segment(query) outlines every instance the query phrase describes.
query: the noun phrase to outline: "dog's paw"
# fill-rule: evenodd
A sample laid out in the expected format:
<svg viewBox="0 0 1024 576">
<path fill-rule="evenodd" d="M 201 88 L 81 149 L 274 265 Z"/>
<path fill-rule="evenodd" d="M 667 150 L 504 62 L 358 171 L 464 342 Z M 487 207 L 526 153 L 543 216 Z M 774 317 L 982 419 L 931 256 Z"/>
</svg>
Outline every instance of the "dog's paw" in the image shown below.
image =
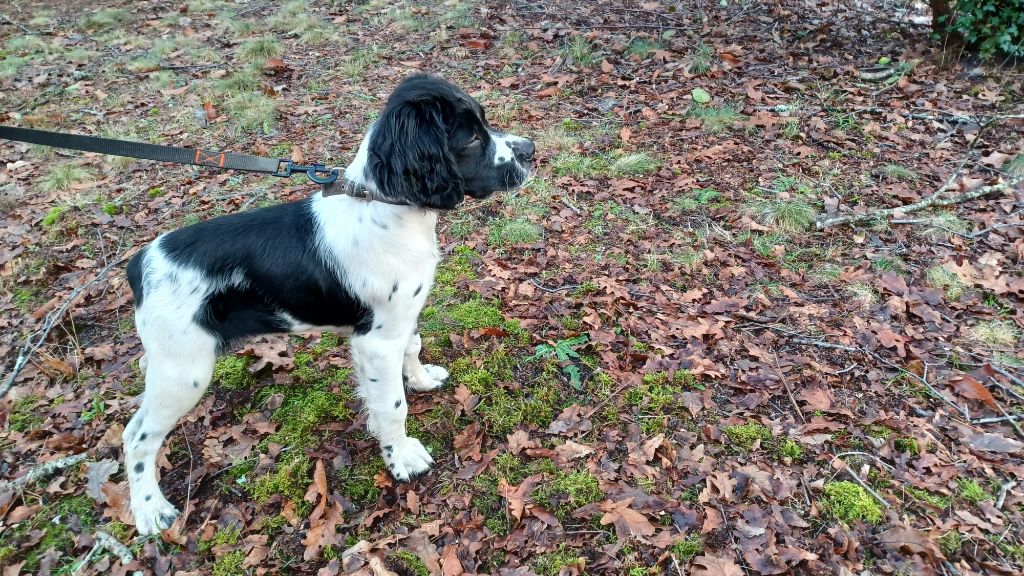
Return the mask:
<svg viewBox="0 0 1024 576">
<path fill-rule="evenodd" d="M 440 387 L 444 385 L 449 376 L 448 371 L 442 367 L 428 364 L 422 366 L 423 370 L 418 377 L 410 377 L 407 381 L 407 385 L 410 390 L 417 391 L 429 391 Z"/>
<path fill-rule="evenodd" d="M 406 437 L 396 443 L 382 446 L 382 453 L 384 461 L 395 480 L 402 482 L 406 482 L 427 471 L 434 462 L 427 450 L 417 438 Z"/>
<path fill-rule="evenodd" d="M 140 535 L 148 535 L 157 534 L 171 526 L 179 515 L 179 511 L 160 494 L 156 494 L 148 502 L 144 499 L 136 503 L 136 498 L 132 499 L 131 506 L 135 521 L 136 528 Z"/>
</svg>

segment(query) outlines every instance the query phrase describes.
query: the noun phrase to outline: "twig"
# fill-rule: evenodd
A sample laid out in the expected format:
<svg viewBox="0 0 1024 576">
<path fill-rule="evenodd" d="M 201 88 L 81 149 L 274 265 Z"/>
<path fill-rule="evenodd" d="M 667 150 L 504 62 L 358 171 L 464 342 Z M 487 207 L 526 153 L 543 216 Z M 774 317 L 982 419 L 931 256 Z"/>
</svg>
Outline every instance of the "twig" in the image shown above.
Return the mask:
<svg viewBox="0 0 1024 576">
<path fill-rule="evenodd" d="M 120 264 L 124 257 L 105 265 L 96 276 L 73 290 L 59 307 L 47 314 L 41 328 L 27 337 L 25 343 L 22 347 L 6 381 L 0 389 L 0 398 L 3 398 L 13 385 L 16 378 L 31 357 L 44 343 L 49 333 L 82 292 L 95 283 L 104 279 L 113 266 Z"/>
<path fill-rule="evenodd" d="M 581 210 L 571 203 L 567 198 L 563 196 L 562 198 L 562 202 L 574 212 L 578 216 L 582 214 Z"/>
<path fill-rule="evenodd" d="M 851 477 L 851 478 L 867 491 L 885 508 L 891 508 L 891 505 L 879 494 L 862 480 L 852 469 L 848 464 L 837 456 L 833 458 L 833 462 L 839 460 L 842 465 L 842 470 L 845 470 Z"/>
<path fill-rule="evenodd" d="M 20 29 L 24 32 L 28 34 L 34 34 L 31 30 L 24 26 L 18 23 L 3 13 L 0 13 L 0 17 L 3 21 L 16 27 Z"/>
<path fill-rule="evenodd" d="M 12 480 L 0 483 L 0 491 L 9 488 L 16 489 L 51 475 L 59 470 L 73 466 L 79 463 L 85 459 L 88 454 L 82 453 L 51 460 L 33 467 L 29 472 L 19 477 Z"/>
<path fill-rule="evenodd" d="M 98 530 L 95 533 L 96 543 L 100 545 L 105 549 L 115 555 L 121 561 L 122 565 L 130 564 L 134 559 L 134 556 L 129 548 L 123 544 L 113 536 L 106 532 Z"/>
<path fill-rule="evenodd" d="M 1022 416 L 1018 415 L 1006 415 L 1004 416 L 996 417 L 992 417 L 982 418 L 971 420 L 971 424 L 987 424 L 1018 420 L 1022 419 Z"/>
<path fill-rule="evenodd" d="M 1001 509 L 1003 507 L 1008 491 L 1016 487 L 1018 483 L 1015 481 L 1008 481 L 1004 483 L 1000 488 L 995 506 L 997 509 Z"/>
<path fill-rule="evenodd" d="M 1013 418 L 1010 418 L 1010 416 L 1002 406 L 1002 405 L 993 399 L 993 402 L 996 407 L 1003 416 L 1006 417 L 1011 426 L 1012 426 L 1019 436 L 1024 437 L 1024 432 Z"/>
<path fill-rule="evenodd" d="M 1013 383 L 1019 387 L 1024 388 L 1024 381 L 1017 377 L 1013 375 L 998 365 L 990 364 L 992 366 L 993 370 L 1002 375 L 1008 379 Z"/>
<path fill-rule="evenodd" d="M 825 348 L 836 349 L 851 352 L 860 352 L 861 350 L 856 347 L 830 343 L 806 338 L 793 338 L 788 341 L 798 344 L 809 345 Z"/>
<path fill-rule="evenodd" d="M 548 288 L 542 285 L 535 279 L 531 279 L 531 283 L 538 288 L 546 292 L 551 293 L 555 293 L 566 290 L 571 290 L 579 288 L 581 286 L 580 284 L 570 285 L 566 285 L 556 288 Z"/>
<path fill-rule="evenodd" d="M 822 219 L 816 222 L 816 228 L 821 229 L 844 224 L 850 224 L 879 219 L 898 213 L 906 213 L 918 211 L 935 206 L 947 206 L 964 202 L 994 193 L 1004 193 L 1011 190 L 1016 181 L 1010 183 L 1004 182 L 992 185 L 986 186 L 948 198 L 939 198 L 942 194 L 953 188 L 956 179 L 957 174 L 931 195 L 918 202 L 898 207 L 873 210 L 858 214 L 851 214 Z"/>
<path fill-rule="evenodd" d="M 856 456 L 869 458 L 875 460 L 879 465 L 893 472 L 894 467 L 880 459 L 878 456 L 866 452 L 858 451 L 847 451 L 834 455 L 834 458 L 841 458 L 845 456 Z"/>
<path fill-rule="evenodd" d="M 785 386 L 787 394 L 791 402 L 802 422 L 807 423 L 806 418 L 803 414 L 802 411 L 795 398 L 791 387 L 778 362 L 777 356 L 773 351 L 773 359 L 777 370 Z"/>
</svg>

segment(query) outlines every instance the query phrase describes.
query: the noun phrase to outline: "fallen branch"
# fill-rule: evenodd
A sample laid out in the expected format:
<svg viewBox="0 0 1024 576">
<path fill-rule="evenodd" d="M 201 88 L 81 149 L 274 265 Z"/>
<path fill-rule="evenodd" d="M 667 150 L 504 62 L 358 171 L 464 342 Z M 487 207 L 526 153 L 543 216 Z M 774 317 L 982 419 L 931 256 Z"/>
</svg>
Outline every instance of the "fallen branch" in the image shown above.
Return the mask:
<svg viewBox="0 0 1024 576">
<path fill-rule="evenodd" d="M 798 344 L 815 346 L 825 348 L 842 350 L 850 352 L 860 352 L 861 350 L 855 347 L 826 342 L 805 338 L 794 338 L 789 341 Z"/>
<path fill-rule="evenodd" d="M 51 475 L 59 470 L 73 466 L 79 463 L 85 459 L 87 454 L 82 453 L 53 460 L 37 465 L 24 475 L 9 481 L 0 483 L 0 491 L 7 489 L 16 489 Z"/>
<path fill-rule="evenodd" d="M 1001 423 L 1002 422 L 1020 420 L 1022 417 L 1019 415 L 1006 415 L 1008 416 L 992 417 L 982 418 L 971 420 L 971 424 L 977 425 L 982 424 Z"/>
<path fill-rule="evenodd" d="M 46 315 L 41 328 L 27 337 L 25 343 L 20 350 L 17 358 L 5 382 L 0 389 L 0 398 L 4 397 L 13 385 L 17 376 L 34 353 L 44 344 L 49 333 L 57 324 L 64 314 L 76 300 L 78 296 L 96 282 L 103 280 L 111 269 L 122 262 L 126 256 L 109 263 L 97 273 L 95 277 L 74 289 L 65 299 L 60 306 Z"/>
<path fill-rule="evenodd" d="M 773 352 L 773 358 L 777 372 L 778 372 L 784 384 L 789 398 L 793 406 L 802 422 L 807 423 L 806 419 L 802 412 L 802 411 L 795 398 L 791 387 L 788 380 L 783 372 L 777 359 L 777 355 Z"/>
<path fill-rule="evenodd" d="M 939 206 L 946 206 L 958 204 L 991 194 L 1008 192 L 1016 182 L 1010 183 L 1003 182 L 992 185 L 980 187 L 974 190 L 950 197 L 942 198 L 943 194 L 953 188 L 956 178 L 954 177 L 934 193 L 921 201 L 907 205 L 893 208 L 879 209 L 857 214 L 851 214 L 822 219 L 816 222 L 816 229 L 823 229 L 839 225 L 856 223 L 873 220 L 879 220 L 900 213 L 908 213 Z"/>
<path fill-rule="evenodd" d="M 130 549 L 113 536 L 106 532 L 97 530 L 95 534 L 96 543 L 113 554 L 121 561 L 122 565 L 126 565 L 134 560 L 134 556 Z"/>
</svg>

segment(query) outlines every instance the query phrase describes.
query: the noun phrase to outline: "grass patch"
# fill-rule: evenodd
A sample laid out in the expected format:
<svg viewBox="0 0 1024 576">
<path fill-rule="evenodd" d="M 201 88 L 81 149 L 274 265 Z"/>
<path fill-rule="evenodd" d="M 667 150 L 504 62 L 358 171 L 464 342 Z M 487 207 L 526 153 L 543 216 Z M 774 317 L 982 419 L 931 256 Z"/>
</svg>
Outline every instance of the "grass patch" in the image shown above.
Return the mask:
<svg viewBox="0 0 1024 576">
<path fill-rule="evenodd" d="M 1009 347 L 1015 345 L 1020 335 L 1020 331 L 1012 321 L 1006 320 L 987 320 L 978 322 L 969 331 L 969 336 L 971 340 L 989 347 Z"/>
<path fill-rule="evenodd" d="M 957 480 L 958 491 L 957 496 L 961 499 L 974 504 L 978 504 L 984 501 L 992 499 L 992 495 L 988 492 L 976 481 L 972 479 L 966 479 L 962 478 Z"/>
<path fill-rule="evenodd" d="M 363 78 L 369 68 L 380 61 L 380 50 L 375 46 L 371 46 L 355 50 L 339 67 L 340 72 L 345 76 L 353 80 L 359 80 Z"/>
<path fill-rule="evenodd" d="M 387 557 L 394 565 L 393 567 L 398 570 L 398 573 L 410 576 L 430 576 L 430 570 L 422 560 L 415 554 L 411 552 L 403 550 L 390 552 Z"/>
<path fill-rule="evenodd" d="M 703 551 L 704 545 L 702 538 L 698 533 L 689 532 L 685 540 L 673 544 L 670 549 L 670 553 L 683 565 L 687 564 L 690 560 Z"/>
<path fill-rule="evenodd" d="M 864 308 L 873 306 L 877 303 L 879 298 L 873 287 L 868 284 L 860 283 L 854 283 L 846 287 L 846 292 L 850 295 L 854 302 Z"/>
<path fill-rule="evenodd" d="M 116 27 L 125 22 L 129 16 L 126 10 L 113 8 L 104 8 L 89 15 L 83 20 L 83 24 L 87 29 L 94 30 L 104 30 Z"/>
<path fill-rule="evenodd" d="M 964 542 L 962 535 L 956 530 L 953 530 L 936 539 L 937 542 L 944 555 L 948 558 L 957 558 L 961 553 Z"/>
<path fill-rule="evenodd" d="M 71 164 L 60 164 L 52 167 L 44 177 L 41 184 L 44 189 L 49 191 L 66 190 L 70 188 L 74 185 L 89 179 L 92 175 L 90 171 L 82 167 Z"/>
<path fill-rule="evenodd" d="M 625 52 L 627 56 L 635 56 L 640 60 L 644 60 L 653 55 L 655 51 L 663 49 L 661 43 L 646 37 L 635 37 L 630 42 L 627 47 Z"/>
<path fill-rule="evenodd" d="M 273 496 L 278 495 L 297 504 L 303 503 L 303 497 L 310 482 L 311 476 L 310 470 L 311 464 L 309 458 L 299 451 L 290 451 L 279 455 L 279 459 L 273 471 L 256 478 L 247 485 L 247 489 L 253 498 L 259 503 L 265 502 Z"/>
<path fill-rule="evenodd" d="M 732 425 L 724 427 L 723 431 L 732 444 L 743 450 L 749 450 L 754 447 L 755 442 L 759 441 L 763 444 L 771 441 L 772 437 L 770 429 L 766 426 L 757 422 L 747 422 L 749 423 L 738 425 Z"/>
<path fill-rule="evenodd" d="M 894 439 L 893 444 L 898 451 L 915 456 L 920 456 L 920 448 L 916 439 L 907 437 L 901 437 Z"/>
<path fill-rule="evenodd" d="M 237 48 L 236 55 L 239 60 L 246 62 L 262 63 L 271 58 L 279 56 L 284 53 L 284 46 L 277 38 L 268 36 L 252 39 L 241 42 Z"/>
<path fill-rule="evenodd" d="M 29 63 L 29 59 L 27 58 L 9 55 L 0 60 L 0 78 L 8 78 L 19 74 Z"/>
<path fill-rule="evenodd" d="M 577 566 L 586 561 L 585 558 L 562 543 L 557 550 L 539 555 L 536 559 L 531 562 L 530 567 L 538 576 L 558 576 L 565 567 Z"/>
<path fill-rule="evenodd" d="M 211 573 L 212 576 L 247 576 L 248 570 L 243 567 L 245 556 L 245 551 L 237 550 L 225 554 L 217 559 L 213 565 Z"/>
<path fill-rule="evenodd" d="M 610 168 L 607 160 L 601 157 L 589 156 L 574 152 L 563 152 L 551 158 L 549 163 L 552 175 L 558 177 L 564 176 L 587 177 L 592 177 L 606 174 Z"/>
<path fill-rule="evenodd" d="M 699 188 L 685 193 L 680 197 L 673 200 L 673 209 L 678 212 L 683 213 L 692 211 L 710 206 L 714 203 L 717 205 L 719 200 L 722 198 L 722 194 L 716 190 L 709 188 Z"/>
<path fill-rule="evenodd" d="M 613 176 L 641 176 L 650 174 L 656 172 L 662 165 L 662 161 L 646 153 L 631 153 L 620 157 L 613 162 L 610 167 L 610 171 Z"/>
<path fill-rule="evenodd" d="M 376 485 L 374 478 L 376 474 L 385 469 L 383 458 L 375 455 L 366 462 L 343 467 L 339 474 L 341 491 L 355 504 L 359 506 L 367 506 L 378 500 L 382 490 Z"/>
<path fill-rule="evenodd" d="M 782 199 L 768 200 L 764 199 L 748 203 L 745 208 L 748 213 L 761 224 L 783 233 L 794 233 L 803 232 L 811 229 L 819 213 L 811 204 L 799 199 Z"/>
<path fill-rule="evenodd" d="M 888 178 L 895 180 L 909 182 L 915 181 L 919 179 L 918 173 L 900 165 L 890 163 L 885 165 L 882 169 L 882 173 Z"/>
<path fill-rule="evenodd" d="M 487 239 L 489 245 L 500 247 L 535 243 L 540 239 L 542 234 L 542 228 L 536 224 L 524 219 L 500 219 L 490 223 Z"/>
<path fill-rule="evenodd" d="M 580 471 L 569 473 L 559 471 L 552 478 L 548 479 L 537 487 L 532 494 L 533 501 L 551 509 L 563 524 L 569 521 L 573 511 L 588 504 L 602 500 L 604 495 L 596 478 L 586 471 Z"/>
<path fill-rule="evenodd" d="M 947 508 L 950 504 L 950 499 L 944 496 L 932 493 L 928 491 L 911 486 L 908 486 L 904 488 L 907 494 L 908 494 L 916 500 L 923 502 L 942 509 Z"/>
<path fill-rule="evenodd" d="M 268 398 L 271 392 L 282 392 L 284 396 L 281 406 L 277 408 L 271 416 L 271 420 L 280 423 L 279 429 L 268 437 L 268 441 L 288 446 L 305 447 L 312 445 L 319 439 L 316 428 L 327 422 L 345 421 L 353 417 L 353 412 L 346 404 L 353 399 L 351 389 L 339 386 L 337 392 L 328 389 L 329 381 L 321 381 L 308 386 L 289 386 L 275 387 L 262 392 Z M 336 380 L 347 379 L 348 371 L 339 369 L 332 379 Z M 299 358 L 296 358 L 296 368 L 303 368 L 299 364 Z"/>
<path fill-rule="evenodd" d="M 688 72 L 693 75 L 700 76 L 708 73 L 711 69 L 711 65 L 714 54 L 714 50 L 701 40 L 690 58 L 690 63 L 688 67 Z"/>
<path fill-rule="evenodd" d="M 8 416 L 8 428 L 11 430 L 24 433 L 38 428 L 43 422 L 45 418 L 35 409 L 42 399 L 35 396 L 25 396 L 17 400 L 14 404 Z"/>
<path fill-rule="evenodd" d="M 880 506 L 868 492 L 858 484 L 848 481 L 835 481 L 824 484 L 821 506 L 822 510 L 838 520 L 848 524 L 859 520 L 874 524 L 880 523 L 882 516 L 882 511 Z"/>
<path fill-rule="evenodd" d="M 939 264 L 928 269 L 926 273 L 926 282 L 932 287 L 945 290 L 947 297 L 952 300 L 957 300 L 963 293 L 967 286 L 962 281 L 957 274 L 948 270 Z"/>
<path fill-rule="evenodd" d="M 731 105 L 726 105 L 718 107 L 695 104 L 687 113 L 689 117 L 699 119 L 704 130 L 711 134 L 720 135 L 728 132 L 734 128 L 735 124 L 746 119 L 746 117 L 738 112 L 736 107 Z"/>
<path fill-rule="evenodd" d="M 270 133 L 276 125 L 277 109 L 277 101 L 259 92 L 251 92 L 247 93 L 239 93 L 227 100 L 227 110 L 235 124 L 239 129 L 248 131 L 259 130 L 265 133 Z"/>
<path fill-rule="evenodd" d="M 4 50 L 9 53 L 20 55 L 29 55 L 48 51 L 50 47 L 40 36 L 29 35 L 27 36 L 17 36 L 9 38 L 4 45 Z"/>
<path fill-rule="evenodd" d="M 969 232 L 969 224 L 951 212 L 939 212 L 923 218 L 928 221 L 917 231 L 919 235 L 932 240 L 947 240 L 957 234 L 965 234 Z"/>
<path fill-rule="evenodd" d="M 591 68 L 600 61 L 600 55 L 592 42 L 582 35 L 574 35 L 567 41 L 563 45 L 560 51 L 563 58 L 568 65 L 577 65 L 584 68 Z"/>
<path fill-rule="evenodd" d="M 262 74 L 260 65 L 256 64 L 252 64 L 247 66 L 241 70 L 234 72 L 223 78 L 217 80 L 213 82 L 213 90 L 219 94 L 230 95 L 236 95 L 249 92 L 258 92 L 262 85 Z"/>
<path fill-rule="evenodd" d="M 219 383 L 221 387 L 230 390 L 238 390 L 246 388 L 250 386 L 255 382 L 255 378 L 248 370 L 251 359 L 248 355 L 244 356 L 231 355 L 222 357 L 217 360 L 213 373 L 213 380 Z"/>
</svg>

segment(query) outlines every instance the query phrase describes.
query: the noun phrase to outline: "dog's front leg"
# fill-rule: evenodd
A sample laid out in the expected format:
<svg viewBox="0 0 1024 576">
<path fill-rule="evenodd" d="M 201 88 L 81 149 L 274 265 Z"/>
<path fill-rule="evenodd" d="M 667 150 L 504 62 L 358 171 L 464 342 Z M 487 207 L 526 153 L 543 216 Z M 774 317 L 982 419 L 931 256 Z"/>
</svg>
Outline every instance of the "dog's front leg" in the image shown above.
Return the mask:
<svg viewBox="0 0 1024 576">
<path fill-rule="evenodd" d="M 402 375 L 403 359 L 408 339 L 376 335 L 372 333 L 365 335 L 352 337 L 351 344 L 358 377 L 357 393 L 362 398 L 368 414 L 367 425 L 369 430 L 380 442 L 384 461 L 395 479 L 401 481 L 406 481 L 428 470 L 434 461 L 420 441 L 406 435 L 406 421 L 408 410 Z"/>
<path fill-rule="evenodd" d="M 418 357 L 421 351 L 422 341 L 418 332 L 414 332 L 410 338 L 405 351 L 403 363 L 403 378 L 408 389 L 414 391 L 428 391 L 442 386 L 446 381 L 449 375 L 447 370 L 442 367 L 434 365 L 422 365 Z"/>
</svg>

